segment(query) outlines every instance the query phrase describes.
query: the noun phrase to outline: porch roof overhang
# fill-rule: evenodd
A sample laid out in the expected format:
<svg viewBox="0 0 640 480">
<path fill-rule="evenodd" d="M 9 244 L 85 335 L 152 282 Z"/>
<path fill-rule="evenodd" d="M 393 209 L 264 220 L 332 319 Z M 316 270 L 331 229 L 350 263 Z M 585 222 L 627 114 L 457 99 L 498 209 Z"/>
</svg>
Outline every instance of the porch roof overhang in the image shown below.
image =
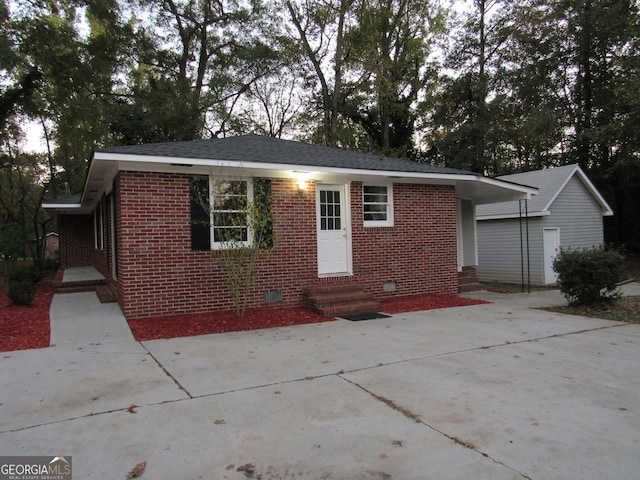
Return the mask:
<svg viewBox="0 0 640 480">
<path fill-rule="evenodd" d="M 43 207 L 59 214 L 90 214 L 103 195 L 110 192 L 115 176 L 122 171 L 129 171 L 184 174 L 193 175 L 210 175 L 228 178 L 246 178 L 257 177 L 301 179 L 323 183 L 345 183 L 351 181 L 357 181 L 375 183 L 404 183 L 454 186 L 457 198 L 471 201 L 475 204 L 481 204 L 526 199 L 538 193 L 536 188 L 490 178 L 469 172 L 451 173 L 446 169 L 441 173 L 374 168 L 350 168 L 310 164 L 272 163 L 253 161 L 236 161 L 224 159 L 175 157 L 169 156 L 145 155 L 99 151 L 94 153 L 87 175 L 83 192 L 75 202 L 66 202 L 54 201 L 43 203 Z"/>
</svg>

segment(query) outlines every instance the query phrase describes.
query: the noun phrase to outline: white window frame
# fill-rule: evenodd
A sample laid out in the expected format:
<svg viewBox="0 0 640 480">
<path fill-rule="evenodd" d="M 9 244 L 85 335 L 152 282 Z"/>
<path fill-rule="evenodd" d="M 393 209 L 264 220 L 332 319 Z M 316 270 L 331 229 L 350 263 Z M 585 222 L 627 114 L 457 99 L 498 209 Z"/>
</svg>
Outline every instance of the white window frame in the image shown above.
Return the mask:
<svg viewBox="0 0 640 480">
<path fill-rule="evenodd" d="M 362 189 L 363 227 L 389 227 L 394 225 L 393 187 L 393 184 L 389 183 L 363 183 Z M 382 205 L 382 203 L 377 203 L 365 202 L 365 187 L 385 187 L 387 190 L 387 201 L 385 205 L 388 207 L 386 212 L 387 216 L 386 220 L 365 220 L 365 205 L 370 204 Z"/>
<path fill-rule="evenodd" d="M 210 218 L 210 232 L 211 250 L 220 250 L 228 248 L 228 242 L 215 242 L 215 224 L 214 222 L 215 216 L 214 192 L 216 183 L 223 182 L 245 182 L 247 186 L 247 204 L 250 205 L 253 201 L 254 194 L 253 189 L 253 179 L 240 178 L 231 179 L 227 178 L 209 176 L 209 204 L 211 205 Z M 246 246 L 251 246 L 253 242 L 253 231 L 247 220 L 247 241 L 237 242 Z"/>
</svg>

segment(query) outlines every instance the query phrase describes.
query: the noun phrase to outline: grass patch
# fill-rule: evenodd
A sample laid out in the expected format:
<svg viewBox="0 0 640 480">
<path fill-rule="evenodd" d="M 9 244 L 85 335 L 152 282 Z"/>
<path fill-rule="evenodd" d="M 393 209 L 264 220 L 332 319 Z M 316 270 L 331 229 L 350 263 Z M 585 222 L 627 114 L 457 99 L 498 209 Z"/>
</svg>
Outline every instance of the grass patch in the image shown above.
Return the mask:
<svg viewBox="0 0 640 480">
<path fill-rule="evenodd" d="M 570 306 L 555 307 L 543 308 L 545 310 L 574 315 L 576 315 L 633 323 L 640 323 L 640 296 L 633 296 L 629 297 L 624 297 L 609 305 L 583 306 L 574 307 Z"/>
</svg>

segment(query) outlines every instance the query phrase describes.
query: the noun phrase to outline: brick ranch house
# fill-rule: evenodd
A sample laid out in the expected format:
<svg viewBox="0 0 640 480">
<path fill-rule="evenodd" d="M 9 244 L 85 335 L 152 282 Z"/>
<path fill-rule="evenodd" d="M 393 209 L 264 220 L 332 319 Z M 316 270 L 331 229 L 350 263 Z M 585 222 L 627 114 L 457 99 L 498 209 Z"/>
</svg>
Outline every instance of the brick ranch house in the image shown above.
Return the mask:
<svg viewBox="0 0 640 480">
<path fill-rule="evenodd" d="M 198 184 L 225 197 L 225 186 L 234 185 L 246 201 L 252 201 L 256 181 L 270 189 L 272 200 L 272 229 L 277 241 L 261 269 L 248 306 L 253 307 L 277 303 L 284 306 L 303 305 L 303 299 L 321 309 L 319 297 L 333 292 L 333 304 L 351 299 L 352 305 L 343 305 L 344 312 L 376 308 L 365 301 L 418 294 L 457 294 L 463 283 L 474 282 L 476 263 L 475 205 L 528 198 L 536 189 L 484 177 L 474 173 L 398 159 L 254 135 L 218 139 L 115 147 L 95 151 L 91 160 L 82 194 L 42 204 L 58 215 L 61 269 L 91 265 L 104 275 L 127 319 L 233 309 L 223 270 L 213 258 L 220 247 L 217 236 L 230 211 L 206 213 L 207 222 L 220 224 L 203 227 L 191 220 L 203 217 L 193 199 L 193 184 Z M 341 314 L 339 307 L 324 305 L 325 315 Z"/>
</svg>

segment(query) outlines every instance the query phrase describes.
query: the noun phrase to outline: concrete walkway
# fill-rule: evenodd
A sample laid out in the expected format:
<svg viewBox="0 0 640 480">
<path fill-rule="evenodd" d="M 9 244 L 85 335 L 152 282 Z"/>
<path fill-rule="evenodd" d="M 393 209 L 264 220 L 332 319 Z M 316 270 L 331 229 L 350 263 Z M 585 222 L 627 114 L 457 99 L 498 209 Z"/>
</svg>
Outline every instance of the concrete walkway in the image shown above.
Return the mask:
<svg viewBox="0 0 640 480">
<path fill-rule="evenodd" d="M 0 356 L 0 452 L 4 455 L 71 455 L 76 478 L 121 479 L 141 460 L 149 463 L 142 478 L 237 479 L 493 479 L 636 478 L 640 468 L 640 406 L 637 370 L 640 359 L 640 326 L 532 310 L 529 305 L 558 303 L 557 292 L 539 292 L 531 296 L 501 294 L 493 304 L 394 315 L 390 318 L 363 322 L 340 321 L 283 328 L 136 343 L 116 305 L 100 305 L 93 293 L 55 295 L 52 307 L 52 348 L 5 353 Z M 486 292 L 472 295 L 487 298 L 494 295 Z"/>
<path fill-rule="evenodd" d="M 64 270 L 62 282 L 76 282 L 85 281 L 100 280 L 104 280 L 105 277 L 96 269 L 92 266 L 85 267 L 75 267 Z"/>
</svg>

